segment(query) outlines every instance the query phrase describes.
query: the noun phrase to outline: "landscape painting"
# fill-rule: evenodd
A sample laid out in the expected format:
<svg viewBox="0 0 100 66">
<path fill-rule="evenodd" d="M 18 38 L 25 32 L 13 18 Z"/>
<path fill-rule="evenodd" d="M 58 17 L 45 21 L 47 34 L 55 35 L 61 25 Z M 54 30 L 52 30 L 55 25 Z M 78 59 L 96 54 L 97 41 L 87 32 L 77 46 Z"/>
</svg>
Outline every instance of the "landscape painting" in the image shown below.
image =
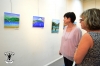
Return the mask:
<svg viewBox="0 0 100 66">
<path fill-rule="evenodd" d="M 77 23 L 78 22 L 74 22 L 75 26 Z"/>
<path fill-rule="evenodd" d="M 60 20 L 56 19 L 52 19 L 52 27 L 51 32 L 54 33 L 58 33 L 59 32 L 59 28 Z"/>
<path fill-rule="evenodd" d="M 10 13 L 4 12 L 4 28 L 19 28 L 19 19 L 20 15 L 18 14 Z"/>
<path fill-rule="evenodd" d="M 44 17 L 34 16 L 33 17 L 33 25 L 31 26 L 35 27 L 42 28 L 44 27 Z"/>
</svg>

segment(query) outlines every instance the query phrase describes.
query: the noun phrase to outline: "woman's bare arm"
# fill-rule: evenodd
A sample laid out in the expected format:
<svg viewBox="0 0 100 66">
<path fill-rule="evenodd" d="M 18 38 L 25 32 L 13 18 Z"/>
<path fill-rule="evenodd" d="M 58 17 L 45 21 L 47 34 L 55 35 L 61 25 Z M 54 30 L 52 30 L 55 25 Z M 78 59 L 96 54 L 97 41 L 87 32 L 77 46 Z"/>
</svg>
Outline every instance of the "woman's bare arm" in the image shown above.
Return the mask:
<svg viewBox="0 0 100 66">
<path fill-rule="evenodd" d="M 74 55 L 74 59 L 76 63 L 76 64 L 80 64 L 84 58 L 90 48 L 92 48 L 93 44 L 93 41 L 91 36 L 87 33 L 85 34 L 84 34 L 80 41 L 80 42 L 76 51 Z"/>
</svg>

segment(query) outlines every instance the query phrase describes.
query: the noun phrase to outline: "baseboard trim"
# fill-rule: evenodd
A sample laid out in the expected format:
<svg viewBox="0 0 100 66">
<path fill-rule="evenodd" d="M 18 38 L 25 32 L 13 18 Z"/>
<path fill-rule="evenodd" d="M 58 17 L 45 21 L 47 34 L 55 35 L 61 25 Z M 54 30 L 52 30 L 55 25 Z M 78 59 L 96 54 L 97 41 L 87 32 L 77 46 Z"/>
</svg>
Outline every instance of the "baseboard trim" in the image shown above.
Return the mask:
<svg viewBox="0 0 100 66">
<path fill-rule="evenodd" d="M 48 66 L 53 63 L 57 61 L 62 58 L 64 57 L 62 56 L 58 58 L 45 65 L 43 66 Z"/>
</svg>

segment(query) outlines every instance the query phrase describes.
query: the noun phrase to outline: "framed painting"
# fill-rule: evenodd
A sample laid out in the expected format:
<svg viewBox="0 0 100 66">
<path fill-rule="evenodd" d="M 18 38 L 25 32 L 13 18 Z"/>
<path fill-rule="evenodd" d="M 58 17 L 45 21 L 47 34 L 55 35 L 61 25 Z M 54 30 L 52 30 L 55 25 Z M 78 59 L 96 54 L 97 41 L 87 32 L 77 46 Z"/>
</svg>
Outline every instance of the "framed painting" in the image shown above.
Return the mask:
<svg viewBox="0 0 100 66">
<path fill-rule="evenodd" d="M 43 28 L 44 26 L 44 17 L 34 16 L 33 17 L 33 25 L 31 26 L 36 27 Z"/>
<path fill-rule="evenodd" d="M 10 13 L 4 12 L 4 28 L 19 28 L 19 19 L 20 15 L 18 14 Z"/>
<path fill-rule="evenodd" d="M 52 27 L 51 32 L 54 33 L 58 33 L 59 32 L 59 28 L 60 20 L 56 19 L 52 19 Z"/>
</svg>

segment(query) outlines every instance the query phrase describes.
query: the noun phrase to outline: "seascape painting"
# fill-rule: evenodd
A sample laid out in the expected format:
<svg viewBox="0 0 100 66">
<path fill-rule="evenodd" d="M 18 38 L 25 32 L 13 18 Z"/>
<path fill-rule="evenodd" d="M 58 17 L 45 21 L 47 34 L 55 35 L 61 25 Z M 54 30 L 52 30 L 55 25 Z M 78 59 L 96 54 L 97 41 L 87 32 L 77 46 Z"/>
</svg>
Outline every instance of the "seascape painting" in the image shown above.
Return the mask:
<svg viewBox="0 0 100 66">
<path fill-rule="evenodd" d="M 33 17 L 33 25 L 31 26 L 35 27 L 42 28 L 44 27 L 44 17 L 34 16 Z"/>
<path fill-rule="evenodd" d="M 20 15 L 18 14 L 11 13 L 5 12 L 4 13 L 4 28 L 19 28 L 19 19 Z"/>
</svg>

